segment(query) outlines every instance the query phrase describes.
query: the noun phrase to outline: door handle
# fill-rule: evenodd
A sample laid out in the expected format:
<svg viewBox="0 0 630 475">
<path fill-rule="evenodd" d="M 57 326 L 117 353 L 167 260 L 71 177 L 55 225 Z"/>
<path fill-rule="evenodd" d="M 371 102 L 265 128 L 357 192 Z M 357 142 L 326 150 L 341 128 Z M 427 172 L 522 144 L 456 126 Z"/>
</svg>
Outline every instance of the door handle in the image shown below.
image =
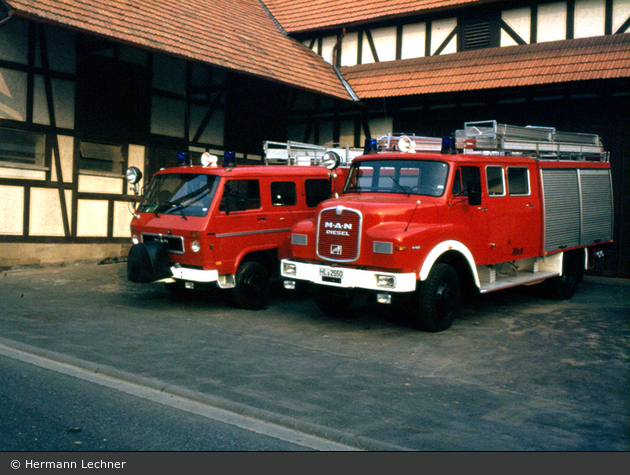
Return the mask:
<svg viewBox="0 0 630 475">
<path fill-rule="evenodd" d="M 259 215 L 258 217 L 258 221 L 264 221 L 266 220 L 266 216 L 264 215 Z"/>
</svg>

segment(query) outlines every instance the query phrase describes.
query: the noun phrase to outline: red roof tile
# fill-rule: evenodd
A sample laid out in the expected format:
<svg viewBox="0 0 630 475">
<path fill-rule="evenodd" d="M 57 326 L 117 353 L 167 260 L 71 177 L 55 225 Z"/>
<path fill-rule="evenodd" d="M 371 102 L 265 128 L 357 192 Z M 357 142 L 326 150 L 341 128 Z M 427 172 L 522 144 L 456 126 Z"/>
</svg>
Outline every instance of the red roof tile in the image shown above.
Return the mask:
<svg viewBox="0 0 630 475">
<path fill-rule="evenodd" d="M 180 0 L 176 2 L 155 0 L 6 0 L 15 15 L 88 32 L 128 44 L 238 71 L 330 96 L 346 99 L 350 97 L 331 66 L 299 42 L 283 34 L 266 12 L 258 0 Z"/>
<path fill-rule="evenodd" d="M 448 9 L 476 4 L 489 3 L 497 0 L 262 0 L 284 29 L 290 33 L 344 26 L 379 20 L 412 14 Z"/>
<path fill-rule="evenodd" d="M 483 49 L 439 56 L 368 64 L 341 68 L 341 72 L 361 99 L 489 89 L 550 84 L 554 83 L 630 77 L 630 33 L 499 48 Z"/>
</svg>

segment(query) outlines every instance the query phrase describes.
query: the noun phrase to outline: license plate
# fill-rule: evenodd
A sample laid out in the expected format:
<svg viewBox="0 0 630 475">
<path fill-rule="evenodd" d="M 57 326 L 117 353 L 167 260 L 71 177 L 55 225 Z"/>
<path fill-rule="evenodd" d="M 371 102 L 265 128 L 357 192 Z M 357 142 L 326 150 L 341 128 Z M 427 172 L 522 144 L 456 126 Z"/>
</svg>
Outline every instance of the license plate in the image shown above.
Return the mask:
<svg viewBox="0 0 630 475">
<path fill-rule="evenodd" d="M 320 273 L 321 278 L 335 279 L 340 281 L 343 277 L 343 270 L 333 269 L 324 268 L 320 268 L 319 274 Z"/>
</svg>

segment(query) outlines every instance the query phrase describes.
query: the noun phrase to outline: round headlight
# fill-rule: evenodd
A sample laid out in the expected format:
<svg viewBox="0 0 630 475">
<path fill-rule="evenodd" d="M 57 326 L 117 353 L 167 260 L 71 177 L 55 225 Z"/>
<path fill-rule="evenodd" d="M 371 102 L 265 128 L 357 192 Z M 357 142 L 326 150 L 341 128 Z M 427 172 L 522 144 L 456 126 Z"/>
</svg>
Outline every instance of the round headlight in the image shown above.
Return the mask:
<svg viewBox="0 0 630 475">
<path fill-rule="evenodd" d="M 137 184 L 142 178 L 142 173 L 137 167 L 131 166 L 133 167 L 128 168 L 126 172 L 126 177 L 127 181 L 131 184 Z"/>
<path fill-rule="evenodd" d="M 139 239 L 137 235 L 135 234 L 132 235 L 132 240 L 133 244 L 137 244 L 139 243 Z"/>
<path fill-rule="evenodd" d="M 339 166 L 341 161 L 340 157 L 335 151 L 329 151 L 323 154 L 322 161 L 323 165 L 329 170 L 334 170 Z"/>
<path fill-rule="evenodd" d="M 201 247 L 198 241 L 194 240 L 191 243 L 191 248 L 193 251 L 194 252 L 199 252 L 201 248 Z"/>
</svg>

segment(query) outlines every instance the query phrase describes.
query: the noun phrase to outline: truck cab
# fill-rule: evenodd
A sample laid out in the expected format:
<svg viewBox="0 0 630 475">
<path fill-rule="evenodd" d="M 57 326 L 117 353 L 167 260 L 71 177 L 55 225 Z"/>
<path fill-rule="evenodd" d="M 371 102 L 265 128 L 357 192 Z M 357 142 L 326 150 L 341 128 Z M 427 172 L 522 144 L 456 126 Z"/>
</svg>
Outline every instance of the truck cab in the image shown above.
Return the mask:
<svg viewBox="0 0 630 475">
<path fill-rule="evenodd" d="M 344 183 L 323 166 L 267 165 L 238 165 L 234 163 L 219 167 L 215 165 L 185 165 L 161 170 L 154 175 L 134 212 L 130 227 L 133 245 L 129 252 L 127 274 L 130 281 L 140 283 L 163 282 L 171 293 L 181 297 L 186 290 L 201 284 L 210 284 L 231 291 L 236 306 L 249 309 L 260 309 L 265 307 L 270 279 L 279 276 L 279 260 L 289 256 L 289 241 L 290 229 L 296 222 L 312 217 L 319 203 L 331 197 L 336 183 Z M 132 169 L 130 182 L 134 181 Z"/>
<path fill-rule="evenodd" d="M 547 282 L 558 298 L 570 298 L 594 248 L 612 241 L 612 194 L 609 163 L 597 136 L 565 133 L 557 139 L 555 130 L 507 126 L 492 121 L 488 124 L 470 123 L 465 125 L 473 132 L 460 138 L 448 137 L 439 152 L 428 151 L 404 135 L 395 150 L 358 157 L 351 165 L 341 197 L 321 202 L 315 216 L 294 225 L 291 235 L 291 257 L 283 260 L 281 269 L 287 289 L 293 287 L 295 281 L 306 281 L 314 285 L 317 305 L 327 315 L 347 313 L 357 292 L 368 292 L 378 303 L 389 304 L 397 300 L 416 306 L 420 326 L 431 331 L 443 331 L 451 326 L 459 308 L 460 295 L 465 287 L 483 293 L 520 285 Z"/>
</svg>

